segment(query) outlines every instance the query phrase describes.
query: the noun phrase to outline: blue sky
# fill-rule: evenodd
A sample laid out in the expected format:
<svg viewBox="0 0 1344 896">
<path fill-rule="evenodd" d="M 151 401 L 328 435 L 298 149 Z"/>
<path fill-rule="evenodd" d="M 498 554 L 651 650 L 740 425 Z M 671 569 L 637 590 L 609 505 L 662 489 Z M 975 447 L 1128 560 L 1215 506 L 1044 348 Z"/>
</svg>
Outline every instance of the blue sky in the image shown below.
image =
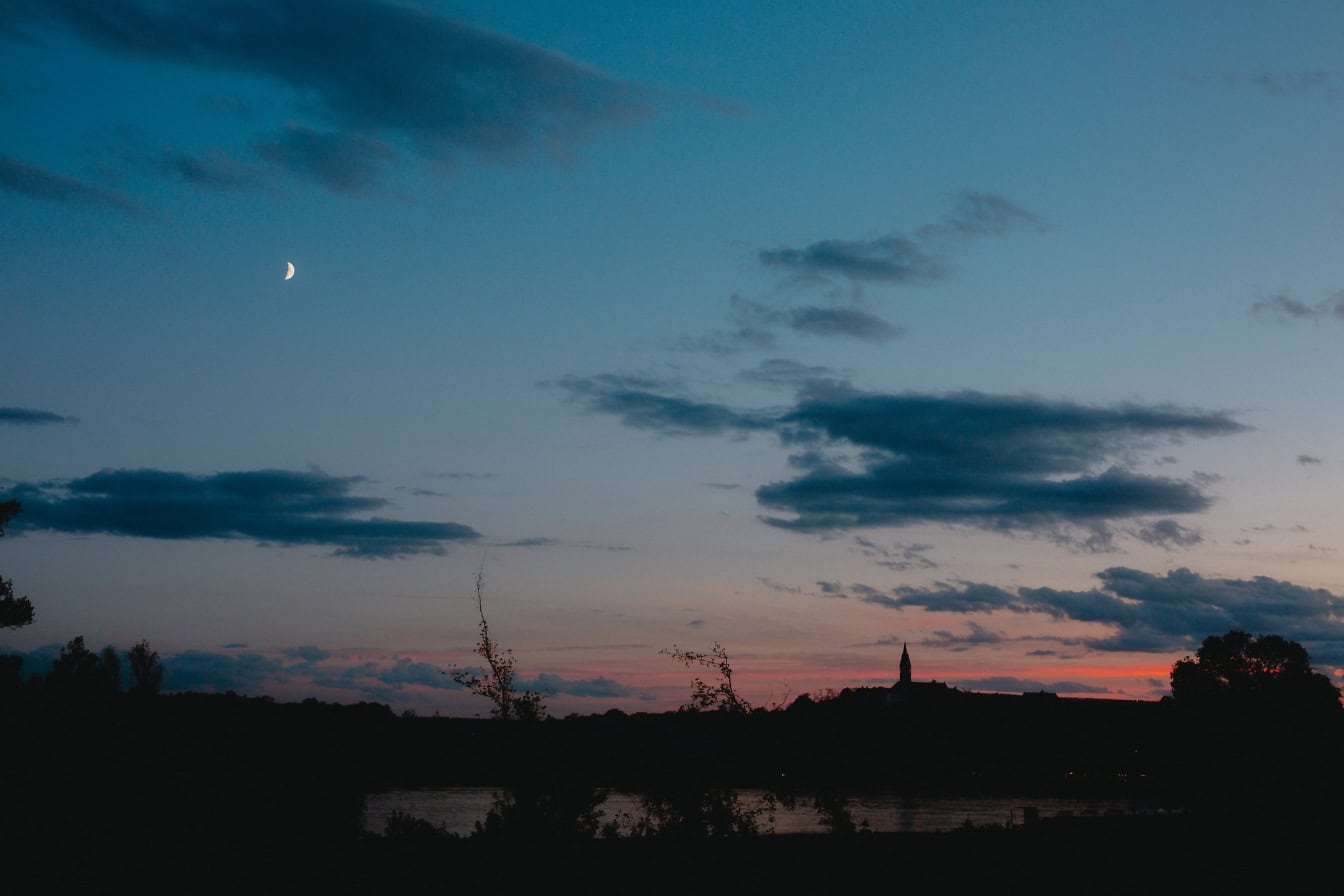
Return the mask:
<svg viewBox="0 0 1344 896">
<path fill-rule="evenodd" d="M 767 705 L 804 691 L 894 680 L 901 645 L 909 642 L 916 675 L 975 689 L 1157 698 L 1173 661 L 1233 626 L 1300 639 L 1324 672 L 1344 668 L 1337 504 L 1344 453 L 1336 410 L 1344 369 L 1344 185 L 1341 180 L 1344 13 L 1331 3 L 708 3 L 48 2 L 0 5 L 0 310 L 8 361 L 0 396 L 0 492 L 25 504 L 0 543 L 0 569 L 37 606 L 37 622 L 0 640 L 38 665 L 69 637 L 127 647 L 144 637 L 164 656 L 175 686 L 389 703 L 423 712 L 485 711 L 438 670 L 472 661 L 474 573 L 483 568 L 491 627 L 557 712 L 674 707 L 686 698 L 688 674 L 658 650 L 724 644 L 751 699 Z"/>
</svg>

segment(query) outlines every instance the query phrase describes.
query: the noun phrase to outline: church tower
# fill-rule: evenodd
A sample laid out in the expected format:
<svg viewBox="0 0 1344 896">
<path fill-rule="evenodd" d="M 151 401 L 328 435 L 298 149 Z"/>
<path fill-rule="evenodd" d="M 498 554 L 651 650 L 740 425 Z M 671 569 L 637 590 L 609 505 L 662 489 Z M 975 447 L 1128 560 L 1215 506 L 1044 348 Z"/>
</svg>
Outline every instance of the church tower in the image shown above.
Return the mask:
<svg viewBox="0 0 1344 896">
<path fill-rule="evenodd" d="M 909 685 L 912 681 L 912 668 L 907 646 L 903 643 L 903 649 L 899 664 L 900 676 L 899 680 L 901 685 Z"/>
</svg>

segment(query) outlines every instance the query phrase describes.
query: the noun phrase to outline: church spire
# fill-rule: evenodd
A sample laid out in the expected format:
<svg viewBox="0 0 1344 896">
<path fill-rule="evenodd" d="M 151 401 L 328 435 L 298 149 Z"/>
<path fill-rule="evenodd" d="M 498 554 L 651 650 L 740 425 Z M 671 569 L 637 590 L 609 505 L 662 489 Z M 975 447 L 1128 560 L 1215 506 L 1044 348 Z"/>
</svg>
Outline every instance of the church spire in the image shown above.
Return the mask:
<svg viewBox="0 0 1344 896">
<path fill-rule="evenodd" d="M 907 685 L 912 682 L 912 668 L 907 645 L 903 643 L 903 648 L 900 660 L 900 684 Z"/>
</svg>

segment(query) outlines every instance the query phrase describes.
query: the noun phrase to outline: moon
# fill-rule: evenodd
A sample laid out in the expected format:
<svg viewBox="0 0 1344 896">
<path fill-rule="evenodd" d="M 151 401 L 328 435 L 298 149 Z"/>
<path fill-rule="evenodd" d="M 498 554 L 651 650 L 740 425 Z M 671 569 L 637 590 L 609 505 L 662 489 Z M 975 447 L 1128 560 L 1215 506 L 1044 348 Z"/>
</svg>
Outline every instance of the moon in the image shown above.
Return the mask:
<svg viewBox="0 0 1344 896">
<path fill-rule="evenodd" d="M 289 280 L 294 276 L 295 272 L 295 268 L 292 262 L 287 262 L 287 271 L 284 278 L 285 280 Z"/>
</svg>

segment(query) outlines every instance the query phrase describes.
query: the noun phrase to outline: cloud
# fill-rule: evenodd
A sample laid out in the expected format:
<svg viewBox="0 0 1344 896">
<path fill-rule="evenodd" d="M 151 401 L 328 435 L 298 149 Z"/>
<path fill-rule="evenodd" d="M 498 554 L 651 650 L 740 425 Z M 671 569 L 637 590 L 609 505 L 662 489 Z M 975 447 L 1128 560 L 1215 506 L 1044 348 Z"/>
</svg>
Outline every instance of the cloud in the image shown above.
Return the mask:
<svg viewBox="0 0 1344 896">
<path fill-rule="evenodd" d="M 391 149 L 383 143 L 355 133 L 341 132 L 322 132 L 305 126 L 292 124 L 282 131 L 253 145 L 258 157 L 296 173 L 307 176 L 335 192 L 358 194 L 370 192 L 375 187 L 379 167 L 393 155 Z"/>
<path fill-rule="evenodd" d="M 1004 197 L 980 191 L 964 190 L 953 196 L 952 209 L 938 222 L 920 227 L 912 238 L 898 232 L 867 240 L 824 239 L 800 248 L 787 246 L 762 250 L 757 255 L 764 266 L 783 270 L 802 280 L 815 279 L 820 283 L 827 283 L 831 277 L 838 276 L 852 283 L 869 282 L 896 284 L 913 284 L 945 279 L 951 271 L 926 243 L 1006 234 L 1023 226 L 1044 230 L 1044 224 L 1037 216 Z"/>
<path fill-rule="evenodd" d="M 1155 405 L 1094 406 L 1030 397 L 965 392 L 944 394 L 863 393 L 839 382 L 815 382 L 804 388 L 792 410 L 741 410 L 671 394 L 674 384 L 649 378 L 600 375 L 591 377 L 565 376 L 557 383 L 592 412 L 614 415 L 627 425 L 668 435 L 741 435 L 761 431 L 775 432 L 783 444 L 799 448 L 789 461 L 802 475 L 756 488 L 757 502 L 776 514 L 761 517 L 769 525 L 798 531 L 823 533 L 934 522 L 1009 532 L 1025 532 L 1091 550 L 1111 549 L 1114 521 L 1156 514 L 1197 513 L 1213 502 L 1204 490 L 1213 480 L 1197 475 L 1187 480 L 1141 474 L 1129 469 L 1141 453 L 1167 443 L 1239 433 L 1250 429 L 1225 413 Z M 1170 546 L 1189 540 L 1194 530 L 1158 522 L 1137 536 Z"/>
<path fill-rule="evenodd" d="M 565 376 L 556 383 L 590 411 L 617 416 L 626 426 L 654 431 L 664 435 L 718 435 L 728 433 L 742 433 L 769 428 L 770 423 L 766 417 L 748 412 L 737 412 L 723 405 L 707 402 L 701 402 L 667 394 L 670 384 L 649 378 L 600 375 L 591 377 Z"/>
<path fill-rule="evenodd" d="M 336 555 L 378 557 L 441 552 L 445 543 L 479 538 L 477 531 L 458 523 L 409 521 L 357 516 L 384 508 L 386 500 L 351 495 L 352 488 L 365 480 L 361 477 L 334 477 L 320 471 L 263 470 L 196 475 L 151 469 L 107 470 L 83 478 L 59 483 L 19 484 L 7 495 L 24 503 L 23 528 L 73 533 L 100 533 L 160 539 L 243 539 L 270 545 L 321 545 L 331 547 Z"/>
<path fill-rule="evenodd" d="M 0 407 L 0 425 L 10 425 L 31 426 L 53 424 L 71 424 L 78 423 L 78 418 L 59 415 L 52 412 L 32 409 L 13 407 Z"/>
<path fill-rule="evenodd" d="M 905 544 L 897 542 L 889 549 L 879 545 L 872 541 L 856 535 L 853 539 L 859 550 L 864 556 L 884 558 L 874 561 L 879 565 L 895 571 L 907 571 L 915 569 L 928 569 L 937 568 L 938 564 L 926 556 L 926 552 L 932 549 L 932 544 Z"/>
<path fill-rule="evenodd" d="M 917 607 L 936 612 L 978 613 L 989 613 L 1001 609 L 1021 610 L 1018 600 L 1013 593 L 995 586 L 976 583 L 959 583 L 951 584 L 939 582 L 934 587 L 922 588 L 902 585 L 889 594 L 876 592 L 863 594 L 859 597 L 861 601 L 894 609 Z"/>
<path fill-rule="evenodd" d="M 1322 460 L 1318 457 L 1305 454 L 1299 454 L 1296 459 L 1298 464 L 1303 465 L 1318 465 L 1322 463 Z"/>
<path fill-rule="evenodd" d="M 726 355 L 749 349 L 770 349 L 776 345 L 775 330 L 785 329 L 802 335 L 829 338 L 849 338 L 878 343 L 888 342 L 906 335 L 906 329 L 891 324 L 866 311 L 851 307 L 804 306 L 780 309 L 735 294 L 729 298 L 731 329 L 717 330 L 703 337 L 683 337 L 678 344 L 681 349 Z"/>
<path fill-rule="evenodd" d="M 375 168 L 389 158 L 372 148 L 394 141 L 443 168 L 466 156 L 485 162 L 510 162 L 538 151 L 561 153 L 605 128 L 627 124 L 651 114 L 645 91 L 559 54 L 420 7 L 384 0 L 104 0 L 97 3 L 70 1 L 19 3 L 9 10 L 10 21 L 31 37 L 42 27 L 57 26 L 92 45 L 126 56 L 268 79 L 289 89 L 310 121 L 258 144 L 260 156 L 344 192 L 369 186 Z"/>
<path fill-rule="evenodd" d="M 164 670 L 162 685 L 164 691 L 233 692 L 244 694 L 259 694 L 275 683 L 288 681 L 283 661 L 250 651 L 235 655 L 195 650 L 188 650 L 162 659 Z"/>
<path fill-rule="evenodd" d="M 1300 320 L 1318 320 L 1324 318 L 1344 320 L 1344 291 L 1336 291 L 1317 303 L 1310 305 L 1285 294 L 1278 294 L 1256 301 L 1251 307 L 1252 313 L 1285 321 Z"/>
<path fill-rule="evenodd" d="M 223 191 L 236 190 L 246 185 L 249 180 L 241 165 L 235 160 L 219 153 L 200 156 L 181 151 L 163 150 L 157 155 L 153 166 L 159 173 L 166 174 L 188 184 Z"/>
<path fill-rule="evenodd" d="M 948 649 L 954 652 L 964 652 L 975 647 L 991 644 L 998 644 L 1004 641 L 1003 636 L 984 628 L 973 621 L 969 621 L 969 633 L 962 635 L 958 635 L 948 631 L 942 630 L 935 631 L 931 637 L 923 639 L 920 643 L 925 646 L 935 647 L 941 649 Z"/>
<path fill-rule="evenodd" d="M 560 676 L 548 673 L 541 673 L 533 680 L 520 680 L 519 686 L 526 690 L 531 690 L 546 694 L 565 694 L 582 697 L 607 698 L 618 698 L 639 696 L 639 692 L 632 688 L 601 676 L 590 679 L 566 679 Z"/>
<path fill-rule="evenodd" d="M 755 368 L 738 373 L 737 378 L 744 381 L 766 385 L 790 388 L 794 390 L 806 384 L 821 381 L 833 381 L 843 379 L 844 375 L 832 368 L 818 365 L 807 365 L 783 358 L 772 358 L 761 361 Z"/>
<path fill-rule="evenodd" d="M 1196 529 L 1184 527 L 1172 519 L 1162 519 L 1130 531 L 1133 536 L 1146 543 L 1169 550 L 1192 547 L 1203 542 L 1202 534 Z"/>
<path fill-rule="evenodd" d="M 1321 69 L 1305 69 L 1294 71 L 1275 71 L 1261 70 L 1247 76 L 1246 81 L 1271 96 L 1288 96 L 1320 91 L 1332 97 L 1335 92 L 1333 85 L 1337 77 L 1333 72 Z"/>
<path fill-rule="evenodd" d="M 306 645 L 282 650 L 283 655 L 291 659 L 298 659 L 308 663 L 316 663 L 329 658 L 332 655 L 330 651 L 310 645 Z"/>
<path fill-rule="evenodd" d="M 1262 576 L 1246 579 L 1206 577 L 1183 567 L 1160 575 L 1118 565 L 1095 574 L 1100 586 L 1085 591 L 1039 587 L 1006 588 L 988 584 L 962 581 L 919 588 L 904 586 L 884 591 L 867 585 L 828 583 L 826 591 L 898 611 L 914 607 L 925 611 L 969 615 L 1006 611 L 1017 614 L 1040 614 L 1058 621 L 1099 624 L 1109 630 L 1103 635 L 1077 638 L 1076 644 L 1093 650 L 1168 653 L 1193 650 L 1207 636 L 1237 629 L 1264 634 L 1277 634 L 1304 644 L 1316 664 L 1337 665 L 1344 661 L 1344 598 L 1324 589 L 1312 588 Z M 963 637 L 939 630 L 927 643 L 953 648 L 960 643 L 987 642 L 995 636 L 971 622 L 971 634 Z"/>
<path fill-rule="evenodd" d="M 25 197 L 76 206 L 109 208 L 125 212 L 138 212 L 139 208 L 134 202 L 115 192 L 43 169 L 5 155 L 0 155 L 0 188 Z"/>
<path fill-rule="evenodd" d="M 778 421 L 783 435 L 793 442 L 854 445 L 865 453 L 856 470 L 817 456 L 802 477 L 759 487 L 757 497 L 762 506 L 795 514 L 794 518 L 766 517 L 770 525 L 803 531 L 840 530 L 930 522 L 957 523 L 992 529 L 1056 533 L 1061 525 L 1084 525 L 1104 537 L 1106 521 L 1152 513 L 1189 513 L 1204 510 L 1211 501 L 1197 483 L 1135 473 L 1121 465 L 1133 455 L 1163 441 L 1233 434 L 1248 428 L 1224 414 L 1159 406 L 1126 405 L 1107 407 L 969 392 L 940 395 L 863 393 L 836 388 L 804 399 Z"/>
<path fill-rule="evenodd" d="M 945 276 L 946 270 L 915 241 L 898 234 L 869 240 L 845 240 L 831 239 L 815 242 L 802 248 L 782 247 L 760 251 L 758 257 L 764 265 L 801 275 L 837 275 L 853 281 L 874 281 L 892 283 L 914 283 L 936 280 Z"/>
<path fill-rule="evenodd" d="M 1043 231 L 1044 225 L 1039 217 L 1002 196 L 983 192 L 966 190 L 957 194 L 951 211 L 940 223 L 920 228 L 919 235 L 926 239 L 949 237 L 965 238 L 1005 234 L 1013 230 L 1024 226 Z"/>
<path fill-rule="evenodd" d="M 832 337 L 849 337 L 878 343 L 887 342 L 904 336 L 906 332 L 903 327 L 894 326 L 866 312 L 850 308 L 801 307 L 784 311 L 784 318 L 791 329 L 804 334 Z"/>
</svg>

